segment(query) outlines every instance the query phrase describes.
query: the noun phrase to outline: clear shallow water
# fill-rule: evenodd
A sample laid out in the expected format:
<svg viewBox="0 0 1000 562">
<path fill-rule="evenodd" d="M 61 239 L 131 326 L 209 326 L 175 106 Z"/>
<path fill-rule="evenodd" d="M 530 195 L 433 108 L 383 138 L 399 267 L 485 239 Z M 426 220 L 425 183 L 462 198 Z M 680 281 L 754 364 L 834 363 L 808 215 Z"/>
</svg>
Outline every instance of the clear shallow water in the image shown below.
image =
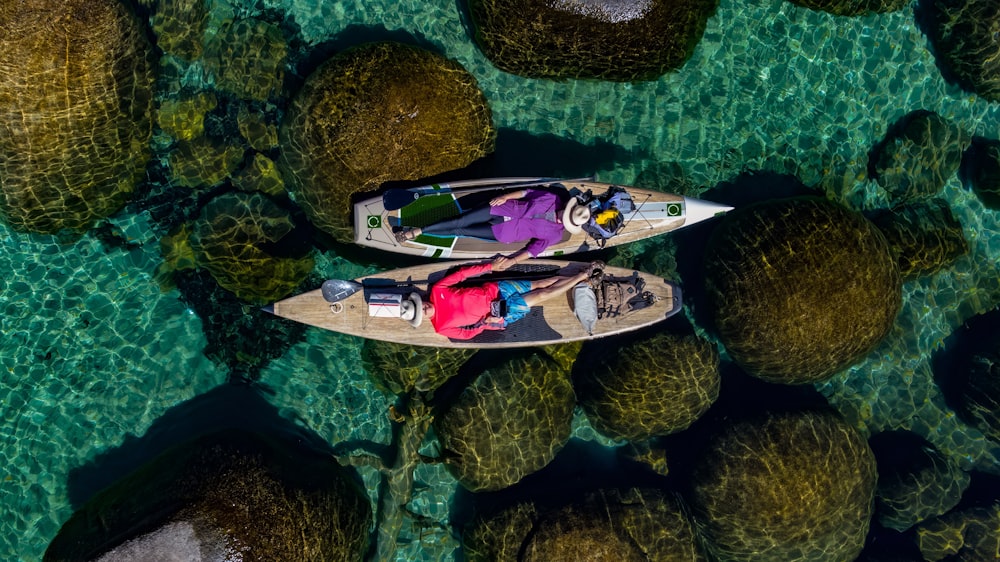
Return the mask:
<svg viewBox="0 0 1000 562">
<path fill-rule="evenodd" d="M 313 45 L 336 39 L 346 30 L 371 25 L 373 39 L 385 39 L 384 31 L 410 33 L 459 61 L 477 78 L 490 103 L 501 138 L 498 164 L 512 174 L 595 173 L 601 181 L 632 183 L 641 172 L 679 168 L 688 184 L 706 189 L 747 169 L 794 173 L 807 185 L 820 185 L 830 198 L 868 209 L 885 205 L 885 193 L 864 178 L 868 151 L 898 117 L 917 109 L 933 110 L 972 133 L 995 138 L 999 133 L 997 107 L 944 82 L 910 8 L 890 15 L 845 18 L 804 10 L 782 0 L 721 3 L 692 59 L 680 70 L 646 84 L 530 80 L 497 71 L 474 47 L 453 0 L 336 2 L 263 0 L 260 6 L 285 12 L 301 27 L 302 40 Z M 70 471 L 144 433 L 166 411 L 225 382 L 227 372 L 206 358 L 201 320 L 172 292 L 162 293 L 152 276 L 159 262 L 158 233 L 144 215 L 113 218 L 133 244 L 132 249 L 107 248 L 91 235 L 67 244 L 48 236 L 17 234 L 0 225 L 0 458 L 5 468 L 0 481 L 0 560 L 36 560 L 72 511 L 66 486 Z M 946 272 L 905 284 L 905 303 L 892 334 L 865 361 L 818 387 L 849 420 L 870 431 L 899 427 L 912 428 L 967 467 L 998 471 L 995 447 L 951 414 L 933 381 L 928 358 L 969 317 L 1000 304 L 1000 216 L 986 209 L 952 177 L 943 194 L 965 229 L 971 252 Z M 353 439 L 388 441 L 387 398 L 373 387 L 358 360 L 359 340 L 315 330 L 262 372 L 261 381 L 275 392 L 266 398 L 283 414 L 334 444 Z M 416 477 L 430 486 L 419 491 L 411 507 L 437 521 L 447 521 L 447 500 L 455 484 L 440 466 L 424 466 Z M 448 558 L 457 543 L 447 532 L 430 527 L 421 540 L 401 543 L 399 560 Z M 553 156 L 501 150 L 519 132 L 551 136 L 567 149 Z M 323 277 L 355 276 L 368 270 L 328 253 L 319 258 L 316 272 Z M 209 34 L 226 18 L 247 13 L 238 2 L 214 1 Z"/>
</svg>

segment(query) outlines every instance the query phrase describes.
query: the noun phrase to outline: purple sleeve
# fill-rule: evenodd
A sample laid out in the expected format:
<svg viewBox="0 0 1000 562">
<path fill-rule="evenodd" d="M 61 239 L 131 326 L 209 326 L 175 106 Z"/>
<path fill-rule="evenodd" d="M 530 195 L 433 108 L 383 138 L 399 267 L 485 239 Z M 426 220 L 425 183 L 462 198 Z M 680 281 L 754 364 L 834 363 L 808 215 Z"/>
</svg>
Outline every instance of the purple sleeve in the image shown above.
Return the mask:
<svg viewBox="0 0 1000 562">
<path fill-rule="evenodd" d="M 559 242 L 562 238 L 564 229 L 561 224 L 551 223 L 546 228 L 540 229 L 535 229 L 531 241 L 524 249 L 530 253 L 532 257 L 536 257 L 541 253 L 549 246 Z M 551 210 L 558 210 L 559 205 L 559 197 L 551 192 L 538 190 L 530 190 L 534 193 L 538 193 L 531 203 L 531 213 L 542 213 Z"/>
<path fill-rule="evenodd" d="M 552 242 L 539 238 L 533 238 L 529 244 L 524 248 L 532 257 L 536 257 L 548 247 Z"/>
<path fill-rule="evenodd" d="M 531 206 L 532 212 L 544 212 L 550 209 L 557 209 L 559 200 L 557 195 L 548 191 L 525 188 L 526 194 L 523 199 L 529 202 Z"/>
</svg>

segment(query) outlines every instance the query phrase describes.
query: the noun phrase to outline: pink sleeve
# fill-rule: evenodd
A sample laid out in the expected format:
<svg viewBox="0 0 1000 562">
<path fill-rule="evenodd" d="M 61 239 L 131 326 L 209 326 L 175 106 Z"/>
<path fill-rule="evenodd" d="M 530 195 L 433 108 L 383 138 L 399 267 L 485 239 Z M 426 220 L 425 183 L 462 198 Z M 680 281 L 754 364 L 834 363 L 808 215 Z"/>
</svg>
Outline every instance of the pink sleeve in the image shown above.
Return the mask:
<svg viewBox="0 0 1000 562">
<path fill-rule="evenodd" d="M 437 332 L 447 337 L 460 340 L 467 340 L 473 338 L 485 329 L 485 325 L 480 325 L 473 328 L 459 327 L 453 327 L 443 328 Z"/>
<path fill-rule="evenodd" d="M 435 283 L 436 286 L 448 287 L 460 283 L 470 277 L 477 276 L 492 271 L 492 262 L 483 262 L 485 263 L 465 266 L 444 277 Z"/>
</svg>

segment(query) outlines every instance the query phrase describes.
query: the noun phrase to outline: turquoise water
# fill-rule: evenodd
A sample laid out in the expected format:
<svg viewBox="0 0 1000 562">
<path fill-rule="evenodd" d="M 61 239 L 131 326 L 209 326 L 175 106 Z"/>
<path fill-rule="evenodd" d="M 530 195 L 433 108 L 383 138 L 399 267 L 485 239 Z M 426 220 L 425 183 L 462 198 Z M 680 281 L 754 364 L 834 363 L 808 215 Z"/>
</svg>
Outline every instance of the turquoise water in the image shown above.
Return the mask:
<svg viewBox="0 0 1000 562">
<path fill-rule="evenodd" d="M 707 189 L 748 169 L 793 173 L 806 184 L 819 186 L 830 198 L 872 210 L 887 203 L 883 191 L 865 177 L 868 150 L 897 118 L 915 109 L 931 109 L 972 133 L 995 138 L 1000 132 L 997 107 L 944 82 L 910 8 L 893 14 L 848 19 L 809 11 L 782 0 L 722 1 L 690 61 L 682 69 L 647 84 L 529 80 L 495 70 L 476 48 L 462 25 L 455 0 L 365 1 L 267 0 L 246 3 L 288 14 L 301 28 L 301 40 L 309 46 L 335 40 L 347 29 L 363 26 L 416 35 L 460 63 L 476 77 L 489 102 L 502 139 L 513 130 L 568 140 L 600 181 L 631 183 L 642 173 L 680 169 L 686 184 Z M 152 276 L 160 261 L 158 241 L 163 234 L 148 215 L 123 213 L 111 219 L 131 244 L 110 249 L 92 233 L 70 243 L 53 237 L 15 233 L 0 224 L 0 412 L 0 459 L 5 469 L 0 481 L 0 560 L 37 560 L 72 510 L 67 485 L 70 471 L 140 435 L 170 409 L 227 382 L 228 371 L 206 357 L 202 319 L 180 299 L 178 291 L 162 292 Z M 971 251 L 946 271 L 905 284 L 904 307 L 890 336 L 864 361 L 818 387 L 849 420 L 870 432 L 899 427 L 913 429 L 966 467 L 998 472 L 995 446 L 954 416 L 934 383 L 928 359 L 950 333 L 970 317 L 1000 304 L 1000 214 L 985 209 L 953 176 L 943 193 L 963 226 Z M 350 440 L 389 441 L 388 398 L 375 389 L 358 361 L 360 340 L 311 329 L 304 340 L 262 369 L 259 382 L 274 392 L 266 397 L 282 415 L 334 444 Z M 447 526 L 448 498 L 456 485 L 439 465 L 420 467 L 416 478 L 431 485 L 418 491 L 410 508 Z M 450 559 L 457 540 L 445 530 L 429 528 L 422 539 L 401 543 L 398 560 Z M 319 256 L 315 272 L 321 277 L 352 277 L 374 269 L 328 252 Z M 209 36 L 226 18 L 255 14 L 236 1 L 213 0 Z M 521 162 L 509 161 L 497 154 L 509 173 L 521 175 L 554 173 L 542 156 Z"/>
</svg>

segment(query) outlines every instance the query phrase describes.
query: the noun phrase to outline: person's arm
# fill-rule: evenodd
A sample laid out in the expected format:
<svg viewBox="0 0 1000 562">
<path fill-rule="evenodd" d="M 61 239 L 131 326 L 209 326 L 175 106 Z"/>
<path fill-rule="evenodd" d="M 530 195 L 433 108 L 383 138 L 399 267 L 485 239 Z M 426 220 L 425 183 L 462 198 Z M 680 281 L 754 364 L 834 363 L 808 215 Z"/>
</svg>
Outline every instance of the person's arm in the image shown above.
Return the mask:
<svg viewBox="0 0 1000 562">
<path fill-rule="evenodd" d="M 500 256 L 494 259 L 493 264 L 493 271 L 503 271 L 513 266 L 528 260 L 532 255 L 527 248 L 508 256 Z"/>
<path fill-rule="evenodd" d="M 489 330 L 504 330 L 506 325 L 504 318 L 499 318 L 490 316 L 483 320 L 484 329 Z"/>
<path fill-rule="evenodd" d="M 464 266 L 436 282 L 435 286 L 449 287 L 460 283 L 468 278 L 484 274 L 493 270 L 493 262 L 485 262 L 480 264 L 475 264 Z"/>
<path fill-rule="evenodd" d="M 503 204 L 513 199 L 520 199 L 524 198 L 528 195 L 529 191 L 527 188 L 522 190 L 513 192 L 498 196 L 489 201 L 490 206 L 498 206 Z"/>
<path fill-rule="evenodd" d="M 476 325 L 464 327 L 445 327 L 438 330 L 438 333 L 450 338 L 460 340 L 469 340 L 488 328 L 487 325 L 481 322 Z M 503 329 L 501 328 L 492 328 L 495 329 Z"/>
</svg>

